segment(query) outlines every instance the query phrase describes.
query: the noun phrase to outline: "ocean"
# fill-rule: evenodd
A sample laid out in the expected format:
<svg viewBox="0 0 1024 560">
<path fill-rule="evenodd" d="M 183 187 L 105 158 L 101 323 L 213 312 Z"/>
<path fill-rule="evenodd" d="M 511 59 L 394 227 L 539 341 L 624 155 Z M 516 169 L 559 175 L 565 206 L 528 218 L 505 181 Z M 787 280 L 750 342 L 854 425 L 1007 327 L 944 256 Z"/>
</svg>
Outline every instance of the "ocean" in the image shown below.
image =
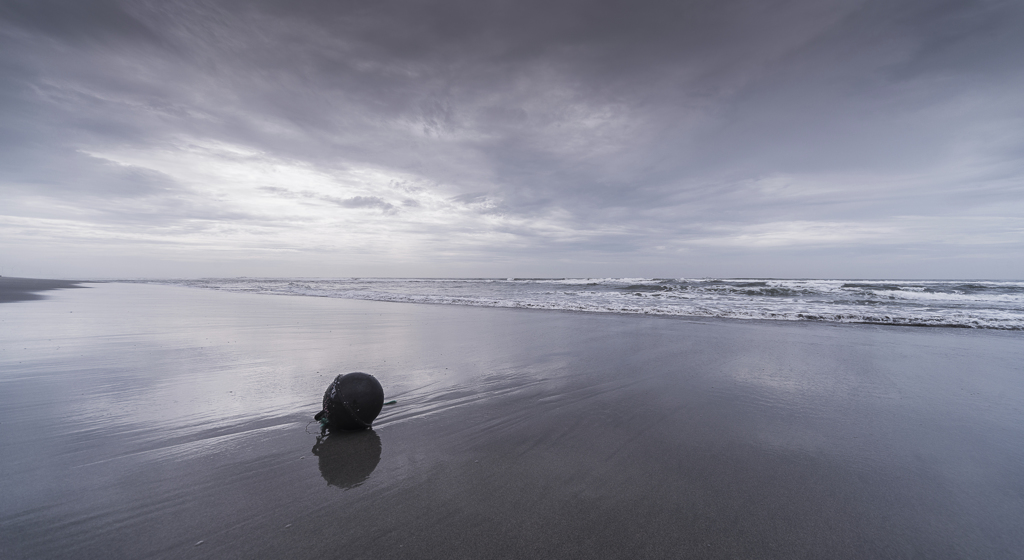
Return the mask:
<svg viewBox="0 0 1024 560">
<path fill-rule="evenodd" d="M 487 278 L 251 278 L 245 277 L 147 281 L 161 283 L 235 292 L 419 303 L 689 317 L 709 317 L 785 321 L 805 321 L 1014 330 L 1024 330 L 1024 281 L 938 280 L 848 280 L 739 278 L 507 278 L 503 279 Z"/>
</svg>

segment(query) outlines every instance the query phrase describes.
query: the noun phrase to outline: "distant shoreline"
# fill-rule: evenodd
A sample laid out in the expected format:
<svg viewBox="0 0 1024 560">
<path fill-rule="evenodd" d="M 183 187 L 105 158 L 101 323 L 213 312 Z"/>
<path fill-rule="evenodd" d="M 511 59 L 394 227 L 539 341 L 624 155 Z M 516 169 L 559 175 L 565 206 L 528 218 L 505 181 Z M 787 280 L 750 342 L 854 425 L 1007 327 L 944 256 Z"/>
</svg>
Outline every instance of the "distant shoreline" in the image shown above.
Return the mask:
<svg viewBox="0 0 1024 560">
<path fill-rule="evenodd" d="M 38 293 L 47 291 L 63 289 L 84 288 L 83 281 L 69 280 L 60 280 L 25 278 L 9 277 L 0 277 L 0 303 L 8 303 L 20 301 L 27 301 L 45 299 L 45 295 Z"/>
</svg>

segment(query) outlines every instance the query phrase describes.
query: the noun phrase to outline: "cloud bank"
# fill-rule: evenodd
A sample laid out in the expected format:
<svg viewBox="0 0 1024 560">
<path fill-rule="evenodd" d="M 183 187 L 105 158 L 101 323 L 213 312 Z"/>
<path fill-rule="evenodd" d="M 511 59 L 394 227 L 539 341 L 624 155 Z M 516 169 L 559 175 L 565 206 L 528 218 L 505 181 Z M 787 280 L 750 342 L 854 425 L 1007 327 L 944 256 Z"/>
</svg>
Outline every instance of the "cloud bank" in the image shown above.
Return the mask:
<svg viewBox="0 0 1024 560">
<path fill-rule="evenodd" d="M 49 276 L 372 275 L 415 276 L 635 276 L 1024 277 L 1024 53 L 1024 5 L 1010 1 L 828 1 L 562 2 L 94 1 L 58 2 L 7 0 L 0 9 L 0 274 Z"/>
</svg>

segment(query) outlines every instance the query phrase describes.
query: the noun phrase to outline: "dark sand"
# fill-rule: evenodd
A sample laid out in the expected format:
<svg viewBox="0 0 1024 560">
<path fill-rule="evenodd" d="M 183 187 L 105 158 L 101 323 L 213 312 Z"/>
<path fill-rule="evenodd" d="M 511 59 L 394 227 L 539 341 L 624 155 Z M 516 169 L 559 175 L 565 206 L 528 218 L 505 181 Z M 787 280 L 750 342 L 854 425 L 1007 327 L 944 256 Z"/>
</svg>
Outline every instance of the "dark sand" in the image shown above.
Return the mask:
<svg viewBox="0 0 1024 560">
<path fill-rule="evenodd" d="M 0 277 L 0 303 L 43 299 L 47 296 L 38 293 L 52 290 L 74 288 L 80 288 L 80 282 L 73 281 L 7 277 Z"/>
<path fill-rule="evenodd" d="M 158 286 L 105 284 L 0 307 L 0 558 L 47 558 L 1020 558 L 1024 545 L 1024 334 L 988 331 L 679 319 L 418 305 L 237 294 Z M 373 432 L 330 438 L 319 446 L 305 428 L 332 376 L 357 369 L 375 374 L 398 405 L 386 407 Z"/>
</svg>

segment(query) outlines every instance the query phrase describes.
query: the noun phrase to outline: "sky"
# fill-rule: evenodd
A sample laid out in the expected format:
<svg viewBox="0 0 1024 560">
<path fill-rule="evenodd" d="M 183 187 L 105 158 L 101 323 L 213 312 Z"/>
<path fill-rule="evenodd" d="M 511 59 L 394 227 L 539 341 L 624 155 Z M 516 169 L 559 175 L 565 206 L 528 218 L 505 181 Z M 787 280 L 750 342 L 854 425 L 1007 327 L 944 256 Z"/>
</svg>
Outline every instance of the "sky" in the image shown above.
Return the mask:
<svg viewBox="0 0 1024 560">
<path fill-rule="evenodd" d="M 569 1 L 213 0 L 202 1 L 0 0 L 0 275 L 64 278 L 226 277 L 233 276 L 563 277 L 1024 278 L 1024 4 L 1018 0 Z"/>
</svg>

